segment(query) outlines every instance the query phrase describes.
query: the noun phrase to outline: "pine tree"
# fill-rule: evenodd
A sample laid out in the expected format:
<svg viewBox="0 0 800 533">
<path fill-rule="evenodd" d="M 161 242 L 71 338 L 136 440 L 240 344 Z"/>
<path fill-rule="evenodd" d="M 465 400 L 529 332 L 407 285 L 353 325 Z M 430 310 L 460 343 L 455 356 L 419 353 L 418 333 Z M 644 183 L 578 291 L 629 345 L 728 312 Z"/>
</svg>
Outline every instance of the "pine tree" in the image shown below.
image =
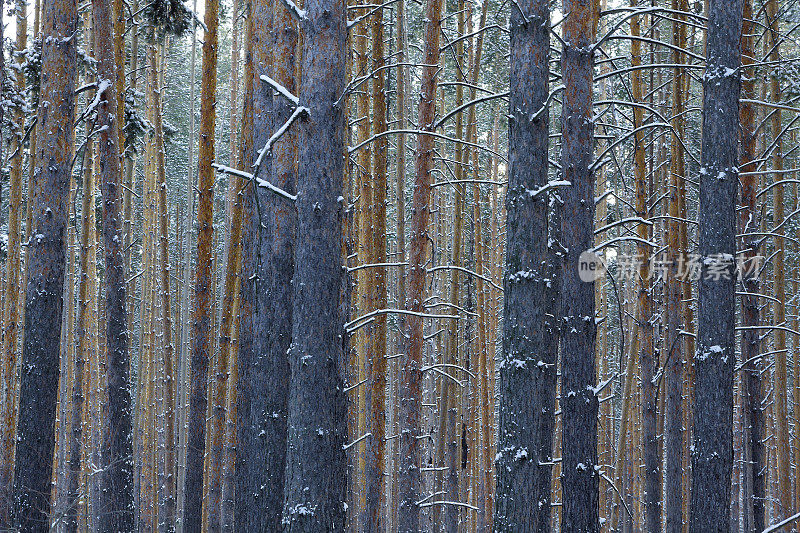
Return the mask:
<svg viewBox="0 0 800 533">
<path fill-rule="evenodd" d="M 706 73 L 703 79 L 704 95 L 699 217 L 699 252 L 703 260 L 699 289 L 696 376 L 694 392 L 694 408 L 691 506 L 689 527 L 691 531 L 729 531 L 730 483 L 719 483 L 720 479 L 730 480 L 732 468 L 733 373 L 735 362 L 735 298 L 736 206 L 738 186 L 738 152 L 740 73 L 743 1 L 710 0 L 709 11 Z M 723 272 L 722 276 L 709 276 L 711 265 Z"/>
<path fill-rule="evenodd" d="M 343 376 L 344 349 L 347 338 L 343 329 L 343 307 L 342 230 L 345 153 L 345 117 L 339 101 L 344 91 L 345 77 L 346 10 L 344 0 L 311 0 L 304 6 L 303 21 L 302 80 L 299 93 L 299 104 L 306 107 L 308 116 L 299 121 L 299 153 L 297 198 L 297 233 L 305 237 L 295 245 L 294 259 L 292 344 L 289 353 L 291 376 L 288 401 L 286 472 L 283 532 L 308 532 L 342 530 L 345 524 L 345 496 L 347 465 L 344 446 L 347 433 L 347 418 Z"/>
<path fill-rule="evenodd" d="M 426 280 L 426 269 L 428 253 L 429 225 L 431 210 L 431 176 L 434 166 L 434 137 L 424 133 L 434 131 L 437 87 L 437 74 L 440 55 L 440 40 L 443 0 L 427 0 L 425 6 L 425 32 L 422 75 L 418 115 L 419 130 L 415 167 L 415 183 L 410 224 L 410 247 L 407 297 L 404 308 L 409 314 L 403 320 L 405 343 L 405 360 L 401 369 L 399 389 L 400 415 L 399 517 L 398 526 L 400 532 L 418 531 L 420 527 L 420 510 L 418 502 L 422 499 L 421 475 L 422 455 L 420 437 L 422 433 L 422 382 L 423 320 Z"/>
<path fill-rule="evenodd" d="M 495 520 L 495 531 L 515 531 L 526 523 L 536 532 L 550 531 L 551 491 L 558 338 L 558 324 L 553 322 L 551 313 L 555 304 L 556 294 L 549 265 L 553 263 L 555 251 L 548 246 L 550 193 L 545 192 L 548 182 L 549 110 L 546 106 L 549 94 L 549 26 L 550 14 L 548 2 L 540 0 L 521 3 L 522 10 L 511 12 L 511 85 L 514 89 L 510 100 L 509 139 L 509 185 L 506 193 L 507 239 L 506 272 L 517 274 L 504 276 L 505 302 L 502 358 L 500 364 L 500 408 L 497 471 L 497 510 Z M 528 454 L 525 460 L 518 460 L 519 454 Z M 526 409 L 532 402 L 540 408 Z M 528 194 L 528 191 L 544 191 L 539 194 Z M 518 498 L 521 493 L 529 494 L 527 498 Z"/>
<path fill-rule="evenodd" d="M 564 26 L 562 60 L 563 83 L 565 87 L 562 120 L 562 165 L 563 179 L 571 184 L 564 191 L 562 243 L 565 249 L 562 290 L 562 378 L 560 403 L 563 423 L 562 455 L 563 527 L 565 531 L 599 532 L 597 452 L 597 424 L 598 400 L 595 391 L 595 357 L 594 350 L 596 331 L 594 300 L 594 284 L 581 281 L 578 271 L 580 253 L 592 248 L 594 232 L 593 112 L 592 107 L 593 68 L 592 45 L 595 39 L 598 3 L 593 0 L 565 0 L 563 11 L 569 14 Z"/>
<path fill-rule="evenodd" d="M 37 117 L 37 142 L 32 183 L 33 195 L 29 197 L 31 210 L 31 240 L 28 246 L 25 328 L 22 356 L 22 367 L 33 370 L 21 373 L 18 434 L 14 469 L 16 524 L 21 530 L 35 532 L 49 530 L 48 515 L 50 507 L 50 481 L 55 435 L 55 421 L 59 371 L 59 347 L 62 318 L 65 269 L 65 243 L 72 149 L 74 138 L 74 99 L 77 56 L 77 3 L 73 0 L 66 0 L 44 4 L 41 84 Z"/>
<path fill-rule="evenodd" d="M 184 528 L 191 532 L 200 531 L 203 514 L 203 471 L 206 434 L 206 422 L 208 367 L 212 349 L 213 312 L 212 307 L 213 289 L 212 285 L 213 271 L 213 218 L 214 170 L 212 164 L 215 154 L 215 107 L 217 76 L 218 34 L 219 0 L 210 0 L 206 5 L 204 18 L 206 30 L 203 45 L 203 60 L 201 106 L 201 119 L 199 132 L 197 221 L 198 225 L 197 254 L 197 269 L 195 290 L 190 371 L 190 389 L 188 422 L 189 426 L 186 456 L 186 472 L 184 486 Z"/>
</svg>

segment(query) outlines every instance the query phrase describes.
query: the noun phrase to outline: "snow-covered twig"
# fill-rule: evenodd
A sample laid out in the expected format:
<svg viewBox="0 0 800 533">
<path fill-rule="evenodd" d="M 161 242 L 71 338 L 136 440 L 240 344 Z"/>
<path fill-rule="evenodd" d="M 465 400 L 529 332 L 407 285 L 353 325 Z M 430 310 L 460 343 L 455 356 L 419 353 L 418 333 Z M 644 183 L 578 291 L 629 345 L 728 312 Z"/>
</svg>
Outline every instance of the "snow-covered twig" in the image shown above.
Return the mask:
<svg viewBox="0 0 800 533">
<path fill-rule="evenodd" d="M 347 21 L 347 28 L 349 29 L 359 23 L 363 20 L 369 17 L 378 10 L 386 8 L 389 5 L 394 3 L 399 0 L 390 0 L 385 3 L 377 6 L 376 6 L 366 13 L 353 20 Z"/>
<path fill-rule="evenodd" d="M 99 106 L 102 101 L 101 99 L 103 94 L 111 85 L 110 80 L 105 79 L 100 81 L 97 87 L 94 98 L 92 101 L 83 112 L 76 122 L 77 125 L 79 123 L 88 116 Z"/>
<path fill-rule="evenodd" d="M 352 442 L 348 444 L 343 445 L 343 449 L 346 450 L 357 444 L 363 440 L 372 436 L 372 432 L 368 432 L 355 440 Z"/>
<path fill-rule="evenodd" d="M 355 389 L 367 382 L 366 378 L 353 385 L 347 387 L 343 389 L 343 392 L 346 393 L 350 392 L 350 391 Z"/>
<path fill-rule="evenodd" d="M 441 363 L 443 364 L 436 364 L 422 367 L 420 370 L 422 373 L 439 368 L 453 368 L 462 371 L 466 373 L 473 378 L 476 379 L 476 376 L 472 372 L 465 368 L 461 366 L 452 364 L 447 364 Z"/>
<path fill-rule="evenodd" d="M 434 131 L 407 129 L 398 129 L 396 130 L 388 130 L 375 135 L 365 140 L 354 146 L 348 147 L 348 152 L 352 154 L 368 144 L 373 142 L 377 139 L 389 135 L 401 134 L 422 135 L 427 135 L 439 139 L 479 149 L 487 152 L 497 157 L 506 163 L 508 160 L 506 156 L 487 147 L 479 144 L 441 134 Z"/>
<path fill-rule="evenodd" d="M 631 223 L 636 223 L 636 225 L 643 224 L 643 225 L 652 226 L 653 223 L 640 217 L 631 217 L 629 218 L 622 219 L 602 227 L 594 231 L 595 235 L 602 233 L 620 225 Z"/>
<path fill-rule="evenodd" d="M 529 189 L 526 191 L 529 197 L 534 198 L 552 189 L 560 187 L 569 187 L 573 184 L 569 181 L 565 181 L 551 181 L 540 187 L 538 189 L 532 190 Z"/>
<path fill-rule="evenodd" d="M 218 172 L 235 175 L 250 180 L 255 180 L 257 186 L 265 188 L 289 200 L 293 201 L 297 201 L 297 196 L 289 193 L 284 190 L 279 188 L 264 180 L 255 176 L 253 174 L 220 164 L 212 163 L 212 165 Z"/>
<path fill-rule="evenodd" d="M 309 109 L 301 106 L 296 108 L 292 114 L 287 120 L 268 140 L 263 148 L 259 151 L 259 155 L 253 167 L 255 170 L 259 167 L 265 155 L 270 152 L 274 144 L 288 129 L 297 118 L 303 114 L 309 112 Z"/>
<path fill-rule="evenodd" d="M 281 0 L 281 1 L 295 18 L 299 21 L 304 21 L 307 17 L 307 11 L 299 8 L 292 0 Z"/>
<path fill-rule="evenodd" d="M 402 314 L 421 317 L 422 318 L 445 319 L 462 319 L 463 317 L 456 315 L 443 315 L 422 313 L 401 309 L 379 309 L 361 316 L 344 324 L 345 329 L 350 333 L 356 329 L 357 329 L 364 325 L 359 323 L 381 314 L 388 314 L 392 313 L 397 314 Z"/>
<path fill-rule="evenodd" d="M 740 103 L 746 103 L 766 107 L 788 111 L 799 113 L 800 112 L 800 108 L 793 107 L 776 103 L 768 102 L 759 100 L 747 99 L 739 99 Z"/>
<path fill-rule="evenodd" d="M 618 237 L 605 242 L 591 249 L 591 252 L 596 252 L 609 246 L 617 242 L 628 241 L 632 241 L 640 243 L 653 248 L 657 248 L 656 244 L 641 238 L 630 236 L 624 236 L 622 237 Z"/>
<path fill-rule="evenodd" d="M 416 501 L 416 505 L 419 505 L 434 497 L 446 494 L 446 491 L 440 491 L 431 494 L 422 499 L 417 502 Z M 446 470 L 449 468 L 447 467 L 443 467 L 442 470 Z"/>
<path fill-rule="evenodd" d="M 435 505 L 449 505 L 460 506 L 468 508 L 476 511 L 480 510 L 478 508 L 469 504 L 463 502 L 451 501 L 446 501 L 442 500 L 440 501 L 436 501 L 419 504 L 419 507 L 427 507 Z"/>
<path fill-rule="evenodd" d="M 560 85 L 555 88 L 549 93 L 547 98 L 545 102 L 540 109 L 535 112 L 530 118 L 531 121 L 536 120 L 548 109 L 552 101 L 559 92 L 565 89 L 565 85 Z"/>
<path fill-rule="evenodd" d="M 501 93 L 492 94 L 474 99 L 459 106 L 448 113 L 434 124 L 434 129 L 437 129 L 450 118 L 460 112 L 476 104 L 495 99 L 509 97 L 510 92 L 506 91 Z"/>
<path fill-rule="evenodd" d="M 471 270 L 459 266 L 451 265 L 440 265 L 442 266 L 433 267 L 425 270 L 429 273 L 435 272 L 441 270 L 457 270 L 478 278 L 490 284 L 495 288 L 501 291 L 503 291 L 502 287 L 494 283 L 491 279 Z"/>
<path fill-rule="evenodd" d="M 769 331 L 777 330 L 784 331 L 795 335 L 800 336 L 800 332 L 796 330 L 783 326 L 773 325 L 765 325 L 763 326 L 742 326 L 734 328 L 736 331 L 755 330 L 771 330 Z"/>
<path fill-rule="evenodd" d="M 299 98 L 293 94 L 289 91 L 282 85 L 268 76 L 266 75 L 261 75 L 260 79 L 271 86 L 274 90 L 280 94 L 295 105 L 295 106 L 299 105 Z"/>
<path fill-rule="evenodd" d="M 765 529 L 762 533 L 771 533 L 792 522 L 800 518 L 800 513 L 797 513 L 791 516 L 784 520 L 776 524 L 772 525 Z"/>
<path fill-rule="evenodd" d="M 406 266 L 409 264 L 406 262 L 400 262 L 396 263 L 381 263 L 365 264 L 347 268 L 348 272 L 356 271 L 362 269 L 369 268 L 392 267 Z"/>
<path fill-rule="evenodd" d="M 616 373 L 606 380 L 602 382 L 595 387 L 594 387 L 593 391 L 596 396 L 599 396 L 600 392 L 602 392 L 605 388 L 619 377 L 619 373 Z"/>
</svg>

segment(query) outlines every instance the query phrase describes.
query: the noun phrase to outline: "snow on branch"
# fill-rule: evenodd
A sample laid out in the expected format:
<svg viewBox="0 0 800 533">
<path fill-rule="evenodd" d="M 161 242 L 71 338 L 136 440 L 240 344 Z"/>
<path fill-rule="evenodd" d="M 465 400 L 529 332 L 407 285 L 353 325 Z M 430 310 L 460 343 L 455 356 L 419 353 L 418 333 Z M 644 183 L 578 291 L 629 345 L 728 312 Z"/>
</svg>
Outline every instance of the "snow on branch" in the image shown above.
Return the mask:
<svg viewBox="0 0 800 533">
<path fill-rule="evenodd" d="M 765 529 L 762 533 L 771 533 L 777 531 L 786 525 L 800 518 L 800 513 L 796 513 L 782 521 L 769 527 Z"/>
<path fill-rule="evenodd" d="M 391 267 L 408 266 L 408 262 L 397 262 L 393 263 L 379 263 L 365 264 L 359 265 L 352 267 L 348 267 L 346 271 L 351 272 L 356 271 L 361 269 L 372 268 Z"/>
<path fill-rule="evenodd" d="M 466 373 L 474 379 L 478 379 L 476 375 L 467 369 L 461 366 L 452 364 L 435 364 L 433 365 L 425 366 L 420 369 L 422 373 L 439 368 L 452 368 Z"/>
<path fill-rule="evenodd" d="M 299 8 L 292 0 L 280 0 L 286 7 L 294 17 L 298 19 L 298 21 L 302 21 L 307 19 L 307 11 Z"/>
<path fill-rule="evenodd" d="M 597 235 L 605 232 L 618 226 L 630 223 L 633 223 L 637 225 L 642 225 L 653 226 L 653 223 L 640 217 L 631 217 L 629 218 L 622 219 L 602 227 L 594 231 L 594 234 Z"/>
<path fill-rule="evenodd" d="M 450 118 L 463 110 L 476 104 L 495 99 L 509 97 L 510 91 L 500 93 L 492 94 L 474 99 L 452 110 L 434 124 L 433 129 L 437 129 Z"/>
<path fill-rule="evenodd" d="M 509 159 L 501 153 L 497 152 L 486 146 L 438 133 L 433 131 L 414 129 L 397 129 L 395 130 L 388 130 L 375 135 L 353 146 L 348 147 L 348 153 L 352 154 L 365 146 L 373 142 L 377 139 L 389 135 L 403 134 L 416 135 L 427 135 L 442 140 L 476 148 L 491 154 L 497 157 L 506 163 Z"/>
<path fill-rule="evenodd" d="M 561 187 L 569 187 L 573 184 L 569 181 L 563 180 L 559 180 L 557 181 L 550 181 L 546 184 L 534 190 L 528 189 L 527 188 L 526 192 L 530 198 L 535 198 L 542 194 L 554 189 Z"/>
<path fill-rule="evenodd" d="M 373 436 L 372 432 L 368 432 L 350 443 L 342 446 L 343 449 L 346 450 L 352 447 L 362 441 Z"/>
<path fill-rule="evenodd" d="M 273 89 L 295 105 L 295 106 L 299 106 L 299 98 L 293 94 L 289 91 L 282 85 L 268 76 L 266 75 L 261 75 L 260 79 L 270 85 Z"/>
<path fill-rule="evenodd" d="M 469 269 L 454 265 L 442 265 L 426 269 L 426 272 L 430 273 L 435 272 L 441 270 L 456 270 L 478 278 L 490 284 L 495 288 L 503 292 L 503 288 L 499 286 L 495 283 L 489 278 Z"/>
<path fill-rule="evenodd" d="M 258 168 L 262 162 L 265 155 L 271 152 L 272 147 L 276 141 L 280 138 L 297 119 L 301 115 L 309 112 L 309 109 L 305 107 L 297 107 L 292 114 L 287 120 L 268 140 L 263 148 L 257 153 L 259 154 L 255 164 L 253 166 L 254 170 Z"/>
<path fill-rule="evenodd" d="M 653 248 L 657 248 L 657 245 L 650 241 L 636 237 L 630 236 L 625 236 L 621 237 L 618 237 L 605 242 L 591 249 L 593 253 L 603 249 L 612 245 L 618 242 L 629 241 L 640 243 Z"/>
<path fill-rule="evenodd" d="M 297 196 L 293 195 L 261 178 L 259 178 L 253 174 L 220 164 L 212 163 L 212 166 L 219 172 L 238 176 L 250 180 L 255 180 L 257 186 L 265 188 L 293 202 L 297 200 Z"/>
<path fill-rule="evenodd" d="M 106 90 L 112 85 L 109 79 L 102 79 L 97 86 L 94 98 L 84 111 L 76 122 L 78 124 L 96 110 L 97 107 L 103 102 L 102 97 Z"/>
<path fill-rule="evenodd" d="M 387 2 L 376 6 L 372 9 L 366 13 L 353 20 L 347 21 L 347 30 L 369 17 L 379 9 L 383 9 L 394 3 L 399 0 L 390 0 Z"/>
<path fill-rule="evenodd" d="M 417 506 L 422 507 L 429 507 L 435 505 L 451 505 L 465 507 L 476 511 L 480 510 L 474 506 L 464 502 L 452 501 L 439 500 L 430 502 L 422 503 Z"/>
<path fill-rule="evenodd" d="M 444 319 L 462 319 L 463 317 L 456 315 L 447 315 L 420 313 L 403 309 L 379 309 L 366 314 L 344 324 L 344 327 L 349 334 L 366 324 L 377 315 L 394 313 L 395 314 L 402 314 L 416 316 L 423 318 Z"/>
</svg>

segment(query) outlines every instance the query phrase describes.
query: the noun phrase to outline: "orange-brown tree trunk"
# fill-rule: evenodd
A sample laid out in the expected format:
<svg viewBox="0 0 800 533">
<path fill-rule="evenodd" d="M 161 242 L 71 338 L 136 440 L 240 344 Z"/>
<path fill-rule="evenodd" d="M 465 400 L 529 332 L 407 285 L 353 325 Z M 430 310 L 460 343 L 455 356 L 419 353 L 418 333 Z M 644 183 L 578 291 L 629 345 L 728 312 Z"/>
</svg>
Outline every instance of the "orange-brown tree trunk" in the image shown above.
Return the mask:
<svg viewBox="0 0 800 533">
<path fill-rule="evenodd" d="M 212 305 L 213 291 L 212 285 L 213 271 L 213 202 L 215 173 L 212 165 L 215 155 L 215 106 L 217 75 L 218 35 L 219 0 L 211 0 L 206 4 L 205 17 L 206 30 L 203 45 L 203 62 L 198 161 L 198 193 L 197 218 L 198 232 L 197 261 L 190 370 L 189 423 L 186 457 L 186 471 L 183 496 L 185 500 L 183 517 L 184 527 L 191 531 L 200 531 L 203 513 L 203 470 L 206 435 L 206 422 L 208 367 L 212 349 L 213 315 Z"/>
</svg>

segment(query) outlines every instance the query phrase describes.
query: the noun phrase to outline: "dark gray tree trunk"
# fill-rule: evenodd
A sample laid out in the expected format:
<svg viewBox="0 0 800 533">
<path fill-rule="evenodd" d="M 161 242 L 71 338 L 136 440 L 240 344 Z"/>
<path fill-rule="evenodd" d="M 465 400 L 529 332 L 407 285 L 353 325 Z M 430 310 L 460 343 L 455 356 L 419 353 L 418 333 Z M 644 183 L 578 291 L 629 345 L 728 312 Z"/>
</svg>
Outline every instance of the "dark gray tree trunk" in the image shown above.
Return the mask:
<svg viewBox="0 0 800 533">
<path fill-rule="evenodd" d="M 260 187 L 253 195 L 249 186 L 246 193 L 251 203 L 250 213 L 243 220 L 251 225 L 245 245 L 253 248 L 246 253 L 247 265 L 243 264 L 243 292 L 251 291 L 247 296 L 252 315 L 248 320 L 251 346 L 246 353 L 240 347 L 240 397 L 244 391 L 248 397 L 239 403 L 242 408 L 239 447 L 242 459 L 237 470 L 237 507 L 240 513 L 239 525 L 249 531 L 280 531 L 284 501 L 284 483 L 286 468 L 287 408 L 290 372 L 287 355 L 292 335 L 292 279 L 294 272 L 294 244 L 298 212 L 290 201 Z M 297 91 L 294 79 L 297 26 L 287 9 L 277 2 L 259 0 L 254 3 L 253 57 L 253 146 L 259 151 L 271 136 L 289 117 L 294 109 L 282 96 L 273 96 L 273 88 L 260 80 L 260 75 L 268 75 L 293 93 Z M 293 126 L 280 138 L 271 155 L 264 158 L 257 175 L 287 192 L 295 193 L 297 177 L 295 167 L 297 136 Z"/>
<path fill-rule="evenodd" d="M 346 400 L 344 389 L 344 346 L 346 342 L 340 298 L 344 279 L 342 249 L 343 188 L 345 165 L 345 117 L 339 101 L 345 86 L 346 42 L 346 9 L 344 0 L 310 0 L 305 6 L 307 17 L 301 25 L 304 32 L 300 104 L 309 108 L 308 115 L 300 121 L 297 211 L 297 233 L 302 236 L 295 248 L 294 262 L 292 343 L 289 352 L 291 379 L 288 404 L 285 503 L 283 515 L 283 532 L 343 531 L 345 523 L 345 502 L 347 462 L 344 446 L 347 433 Z"/>
<path fill-rule="evenodd" d="M 108 83 L 97 111 L 96 127 L 108 127 L 99 134 L 97 150 L 99 177 L 103 200 L 102 226 L 105 273 L 105 300 L 108 395 L 103 421 L 103 465 L 106 470 L 102 477 L 102 494 L 105 501 L 100 518 L 101 531 L 130 532 L 134 529 L 132 433 L 130 371 L 126 309 L 126 290 L 124 260 L 122 249 L 122 198 L 119 123 L 116 114 L 116 83 L 117 69 L 115 64 L 112 7 L 112 0 L 93 0 L 95 48 L 98 61 L 97 74 L 99 84 Z"/>
<path fill-rule="evenodd" d="M 593 115 L 592 111 L 593 71 L 592 45 L 594 41 L 597 3 L 593 0 L 565 0 L 563 13 L 569 13 L 564 28 L 564 46 L 562 58 L 563 82 L 565 86 L 562 125 L 562 156 L 563 178 L 572 184 L 565 188 L 562 227 L 562 241 L 565 249 L 562 291 L 562 369 L 561 404 L 563 425 L 562 450 L 563 531 L 585 533 L 599 531 L 598 499 L 599 475 L 597 469 L 597 426 L 598 400 L 595 393 L 595 357 L 594 350 L 596 333 L 594 284 L 580 280 L 578 269 L 580 255 L 594 245 L 594 228 Z"/>
<path fill-rule="evenodd" d="M 43 3 L 44 17 L 40 101 L 37 114 L 37 152 L 34 157 L 31 238 L 28 248 L 28 279 L 26 293 L 25 332 L 23 346 L 18 433 L 15 464 L 15 498 L 17 528 L 26 532 L 47 532 L 50 506 L 52 463 L 55 438 L 55 420 L 59 373 L 60 336 L 62 319 L 65 266 L 65 243 L 72 151 L 74 139 L 74 100 L 77 51 L 77 4 L 75 0 Z"/>
<path fill-rule="evenodd" d="M 497 489 L 495 531 L 513 532 L 522 530 L 544 532 L 550 531 L 552 467 L 558 344 L 557 326 L 553 310 L 556 306 L 556 287 L 552 265 L 556 259 L 548 244 L 549 239 L 548 214 L 551 195 L 544 193 L 533 196 L 529 192 L 541 190 L 548 183 L 549 110 L 543 109 L 549 94 L 549 51 L 550 13 L 548 0 L 524 0 L 511 13 L 511 89 L 509 119 L 509 183 L 506 198 L 507 220 L 506 225 L 507 243 L 503 345 L 503 357 L 499 366 L 500 382 L 499 438 L 497 460 Z"/>
<path fill-rule="evenodd" d="M 729 532 L 730 483 L 733 458 L 732 438 L 733 414 L 733 373 L 735 362 L 735 292 L 736 210 L 738 179 L 739 98 L 741 84 L 740 59 L 740 45 L 743 19 L 743 0 L 710 0 L 709 11 L 706 73 L 703 79 L 704 92 L 699 214 L 699 251 L 703 264 L 699 289 L 697 351 L 695 358 L 696 378 L 694 393 L 694 410 L 690 531 Z M 724 270 L 723 275 L 715 276 L 708 272 L 710 267 Z"/>
<path fill-rule="evenodd" d="M 250 528 L 254 531 L 264 531 L 257 524 L 254 511 L 261 508 L 256 502 L 260 492 L 252 492 L 253 480 L 250 469 L 252 449 L 260 449 L 259 440 L 258 418 L 250 418 L 253 391 L 251 374 L 254 358 L 255 317 L 254 312 L 257 290 L 257 283 L 258 254 L 256 248 L 259 232 L 259 221 L 257 217 L 256 188 L 252 181 L 243 187 L 242 226 L 242 239 L 239 314 L 239 348 L 237 360 L 238 368 L 237 376 L 236 419 L 237 442 L 235 472 L 236 479 L 234 513 L 234 522 L 241 528 Z M 254 77 L 253 42 L 254 26 L 253 15 L 255 6 L 253 0 L 248 0 L 245 7 L 247 28 L 244 67 L 245 88 L 242 115 L 242 151 L 241 158 L 243 162 L 253 162 L 253 123 Z"/>
</svg>

